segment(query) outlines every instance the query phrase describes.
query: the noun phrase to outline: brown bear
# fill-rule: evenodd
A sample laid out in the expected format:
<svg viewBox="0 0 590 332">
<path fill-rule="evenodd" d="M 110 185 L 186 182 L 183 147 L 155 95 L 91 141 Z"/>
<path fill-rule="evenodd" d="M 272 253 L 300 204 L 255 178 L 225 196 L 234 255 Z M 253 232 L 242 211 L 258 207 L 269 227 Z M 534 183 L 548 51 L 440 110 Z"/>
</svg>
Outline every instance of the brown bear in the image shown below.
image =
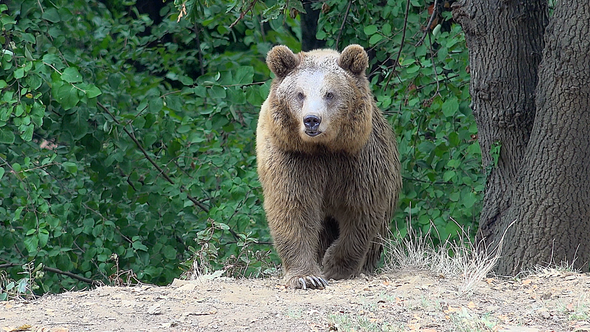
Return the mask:
<svg viewBox="0 0 590 332">
<path fill-rule="evenodd" d="M 262 106 L 258 121 L 256 143 L 258 171 L 264 194 L 264 207 L 276 250 L 282 260 L 286 285 L 293 288 L 323 288 L 329 284 L 325 280 L 351 278 L 363 272 L 373 272 L 380 258 L 383 239 L 387 237 L 390 221 L 395 209 L 401 185 L 400 166 L 395 138 L 392 129 L 376 105 L 365 73 L 368 63 L 368 55 L 360 45 L 350 45 L 340 53 L 325 49 L 295 54 L 285 46 L 276 46 L 267 54 L 267 64 L 275 76 L 267 99 Z"/>
</svg>

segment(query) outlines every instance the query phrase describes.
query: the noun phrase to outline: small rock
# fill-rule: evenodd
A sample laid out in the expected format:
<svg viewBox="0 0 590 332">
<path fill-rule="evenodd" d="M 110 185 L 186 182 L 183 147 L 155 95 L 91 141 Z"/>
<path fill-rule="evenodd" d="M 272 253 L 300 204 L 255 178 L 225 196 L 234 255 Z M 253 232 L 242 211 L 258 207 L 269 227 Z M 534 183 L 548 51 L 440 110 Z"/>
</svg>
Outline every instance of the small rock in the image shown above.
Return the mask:
<svg viewBox="0 0 590 332">
<path fill-rule="evenodd" d="M 170 283 L 170 287 L 176 288 L 181 287 L 188 284 L 191 284 L 191 281 L 186 280 L 182 280 L 175 278 L 171 284 Z"/>
<path fill-rule="evenodd" d="M 151 315 L 158 315 L 162 313 L 160 304 L 153 304 L 147 311 L 147 313 Z"/>
<path fill-rule="evenodd" d="M 185 284 L 179 287 L 178 286 L 178 291 L 185 292 L 189 292 L 195 290 L 195 289 L 197 286 L 196 284 L 192 283 L 187 283 L 189 284 Z"/>
<path fill-rule="evenodd" d="M 551 315 L 547 308 L 541 308 L 543 309 L 539 309 L 539 313 L 542 318 L 547 319 L 551 318 Z"/>
</svg>

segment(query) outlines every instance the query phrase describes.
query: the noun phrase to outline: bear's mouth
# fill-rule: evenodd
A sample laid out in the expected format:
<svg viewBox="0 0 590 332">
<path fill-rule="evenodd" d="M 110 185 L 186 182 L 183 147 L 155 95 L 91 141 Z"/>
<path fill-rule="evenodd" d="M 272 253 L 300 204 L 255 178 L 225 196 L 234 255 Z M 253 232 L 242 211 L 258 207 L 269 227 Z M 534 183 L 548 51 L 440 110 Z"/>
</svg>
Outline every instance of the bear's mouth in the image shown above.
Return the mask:
<svg viewBox="0 0 590 332">
<path fill-rule="evenodd" d="M 317 136 L 323 132 L 316 130 L 305 130 L 305 132 L 308 136 L 313 137 Z"/>
</svg>

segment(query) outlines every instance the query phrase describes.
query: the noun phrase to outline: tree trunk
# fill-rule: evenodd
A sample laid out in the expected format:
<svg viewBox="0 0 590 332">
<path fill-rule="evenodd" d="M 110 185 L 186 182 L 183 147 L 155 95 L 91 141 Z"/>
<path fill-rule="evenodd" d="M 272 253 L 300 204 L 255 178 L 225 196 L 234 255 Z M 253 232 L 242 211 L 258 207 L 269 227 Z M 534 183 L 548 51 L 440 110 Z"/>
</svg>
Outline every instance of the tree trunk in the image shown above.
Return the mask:
<svg viewBox="0 0 590 332">
<path fill-rule="evenodd" d="M 496 269 L 498 274 L 511 275 L 536 265 L 561 264 L 566 263 L 570 266 L 587 271 L 590 258 L 590 59 L 590 3 L 586 0 L 571 0 L 559 3 L 547 29 L 545 41 L 546 45 L 539 71 L 539 82 L 536 92 L 537 113 L 511 207 L 502 220 L 500 228 L 505 228 L 514 223 L 506 232 L 501 259 Z"/>
<path fill-rule="evenodd" d="M 547 0 L 525 0 L 521 1 L 501 0 L 475 1 L 468 0 L 454 6 L 454 17 L 463 26 L 470 52 L 472 108 L 477 122 L 484 166 L 491 166 L 477 238 L 496 248 L 503 238 L 502 255 L 495 271 L 501 275 L 514 274 L 537 265 L 558 264 L 564 261 L 575 262 L 574 267 L 587 269 L 590 252 L 590 123 L 590 63 L 587 58 L 590 53 L 590 17 L 588 0 L 560 2 L 548 28 L 542 62 L 539 66 L 547 20 Z M 490 150 L 495 145 L 501 146 L 497 165 L 493 165 L 494 157 Z"/>
<path fill-rule="evenodd" d="M 543 35 L 547 20 L 547 0 L 508 1 L 504 0 L 466 0 L 453 5 L 453 15 L 455 20 L 462 25 L 469 50 L 471 81 L 470 90 L 473 113 L 478 126 L 478 137 L 481 148 L 483 165 L 488 174 L 483 206 L 479 225 L 478 240 L 496 238 L 497 224 L 504 212 L 509 209 L 514 185 L 530 134 L 535 115 L 534 93 L 537 82 L 537 71 L 543 48 Z M 499 156 L 491 151 L 493 146 L 500 147 Z"/>
<path fill-rule="evenodd" d="M 309 51 L 311 50 L 325 47 L 325 40 L 318 40 L 316 37 L 318 21 L 320 13 L 319 9 L 315 10 L 311 7 L 314 1 L 304 1 L 303 4 L 306 13 L 300 13 L 300 21 L 302 37 L 302 51 Z"/>
</svg>

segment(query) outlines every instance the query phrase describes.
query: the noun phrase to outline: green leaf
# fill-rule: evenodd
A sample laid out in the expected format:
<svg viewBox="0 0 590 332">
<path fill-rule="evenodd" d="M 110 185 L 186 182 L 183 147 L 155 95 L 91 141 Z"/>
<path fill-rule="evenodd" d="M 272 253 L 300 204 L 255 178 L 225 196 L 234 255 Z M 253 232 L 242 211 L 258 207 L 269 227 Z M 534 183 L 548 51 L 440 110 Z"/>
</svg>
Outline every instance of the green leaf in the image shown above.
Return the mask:
<svg viewBox="0 0 590 332">
<path fill-rule="evenodd" d="M 477 196 L 472 192 L 468 192 L 467 194 L 462 197 L 462 199 L 463 203 L 466 208 L 471 208 L 477 201 Z"/>
<path fill-rule="evenodd" d="M 66 171 L 67 172 L 71 174 L 76 174 L 78 169 L 77 164 L 72 162 L 64 162 L 62 165 L 63 167 Z"/>
<path fill-rule="evenodd" d="M 183 75 L 179 77 L 180 82 L 184 84 L 185 85 L 190 86 L 188 85 L 193 85 L 194 82 L 193 81 L 190 77 Z"/>
<path fill-rule="evenodd" d="M 392 28 L 390 24 L 389 23 L 385 23 L 382 27 L 382 31 L 383 35 L 387 36 L 391 34 Z"/>
<path fill-rule="evenodd" d="M 15 136 L 13 132 L 10 128 L 6 127 L 2 127 L 1 129 L 0 127 L 0 143 L 5 144 L 13 144 L 15 140 Z"/>
<path fill-rule="evenodd" d="M 364 28 L 364 33 L 368 36 L 375 34 L 378 30 L 377 26 L 375 25 L 369 25 Z"/>
<path fill-rule="evenodd" d="M 235 84 L 239 84 L 244 85 L 253 83 L 254 69 L 252 66 L 243 66 L 238 69 L 234 75 L 234 80 Z"/>
<path fill-rule="evenodd" d="M 2 167 L 0 167 L 0 181 L 5 173 L 5 169 Z"/>
<path fill-rule="evenodd" d="M 109 75 L 108 79 L 108 83 L 110 87 L 114 90 L 117 90 L 122 80 L 121 74 L 117 73 L 113 73 Z"/>
<path fill-rule="evenodd" d="M 53 23 L 56 23 L 60 21 L 60 17 L 58 11 L 54 8 L 49 8 L 45 10 L 42 15 L 42 18 Z"/>
<path fill-rule="evenodd" d="M 433 30 L 432 33 L 434 38 L 435 37 L 440 33 L 440 31 L 442 26 L 440 25 L 442 24 L 438 24 Z"/>
<path fill-rule="evenodd" d="M 191 131 L 192 127 L 188 125 L 185 125 L 178 127 L 177 132 L 183 134 L 188 132 Z"/>
<path fill-rule="evenodd" d="M 226 91 L 223 87 L 217 86 L 212 86 L 210 90 L 209 89 L 209 93 L 212 98 L 219 99 L 223 99 L 227 97 Z"/>
<path fill-rule="evenodd" d="M 177 251 L 176 250 L 173 246 L 169 245 L 167 245 L 163 247 L 162 252 L 167 259 L 171 260 L 175 259 L 177 255 Z"/>
<path fill-rule="evenodd" d="M 65 84 L 57 89 L 55 98 L 56 97 L 57 101 L 61 104 L 64 110 L 68 110 L 77 105 L 79 98 L 77 92 L 78 90 L 74 87 L 68 84 Z"/>
<path fill-rule="evenodd" d="M 194 92 L 198 97 L 205 98 L 207 95 L 206 87 L 202 86 L 197 86 L 194 88 Z"/>
<path fill-rule="evenodd" d="M 380 34 L 373 34 L 369 40 L 369 44 L 371 45 L 375 45 L 375 44 L 383 39 L 383 36 Z"/>
<path fill-rule="evenodd" d="M 39 240 L 40 239 L 36 236 L 27 236 L 24 241 L 24 245 L 27 250 L 29 253 L 29 255 L 33 255 L 36 254 L 38 246 Z"/>
<path fill-rule="evenodd" d="M 148 109 L 150 113 L 158 113 L 163 107 L 163 102 L 162 98 L 158 97 L 151 99 L 149 103 Z"/>
<path fill-rule="evenodd" d="M 23 67 L 16 69 L 13 74 L 15 79 L 20 79 L 25 75 L 25 71 Z"/>
<path fill-rule="evenodd" d="M 20 136 L 24 141 L 28 142 L 32 140 L 33 133 L 34 129 L 34 124 L 30 123 L 30 124 L 19 127 L 20 130 L 22 130 Z"/>
<path fill-rule="evenodd" d="M 49 231 L 43 228 L 41 230 L 40 228 L 38 235 L 39 241 L 38 243 L 41 248 L 45 247 L 48 241 L 49 235 Z"/>
<path fill-rule="evenodd" d="M 455 171 L 449 170 L 450 171 L 446 171 L 443 176 L 443 180 L 446 182 L 450 180 L 454 177 L 455 177 L 456 173 Z"/>
<path fill-rule="evenodd" d="M 90 84 L 88 89 L 85 90 L 86 94 L 88 98 L 94 98 L 101 94 L 102 93 L 100 89 L 98 89 L 95 85 L 91 84 Z"/>
<path fill-rule="evenodd" d="M 82 81 L 82 77 L 78 71 L 75 67 L 67 67 L 63 72 L 61 78 L 65 81 L 71 83 L 83 82 Z"/>
<path fill-rule="evenodd" d="M 446 100 L 445 100 L 442 106 L 442 110 L 444 115 L 448 117 L 455 115 L 458 111 L 459 104 L 457 99 L 456 97 L 452 97 Z"/>
<path fill-rule="evenodd" d="M 22 294 L 26 293 L 29 286 L 29 278 L 24 278 L 20 279 L 17 285 L 17 292 Z"/>
<path fill-rule="evenodd" d="M 418 145 L 418 150 L 426 154 L 430 154 L 436 147 L 432 142 L 428 141 L 424 141 Z"/>
<path fill-rule="evenodd" d="M 145 245 L 138 241 L 134 241 L 132 244 L 132 246 L 134 249 L 143 251 L 147 252 L 148 250 L 148 249 Z"/>
<path fill-rule="evenodd" d="M 400 65 L 403 66 L 407 66 L 415 63 L 416 61 L 415 59 L 411 58 L 406 58 L 401 60 L 400 61 Z"/>
</svg>

